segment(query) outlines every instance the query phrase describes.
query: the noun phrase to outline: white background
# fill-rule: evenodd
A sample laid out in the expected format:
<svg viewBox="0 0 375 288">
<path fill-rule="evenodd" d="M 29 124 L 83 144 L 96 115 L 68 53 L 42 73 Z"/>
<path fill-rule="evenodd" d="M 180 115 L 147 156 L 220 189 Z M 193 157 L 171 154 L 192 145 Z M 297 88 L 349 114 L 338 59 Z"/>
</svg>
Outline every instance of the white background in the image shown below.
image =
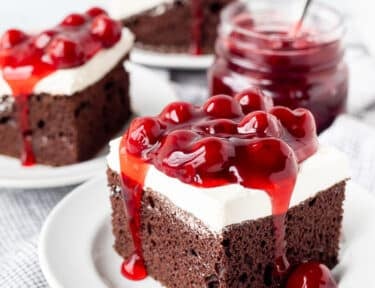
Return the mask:
<svg viewBox="0 0 375 288">
<path fill-rule="evenodd" d="M 93 5 L 97 5 L 107 9 L 111 0 L 0 0 L 0 31 L 3 31 L 9 28 L 16 28 L 23 29 L 28 31 L 33 30 L 39 30 L 50 27 L 59 23 L 69 12 L 82 12 Z M 132 0 L 135 1 L 143 1 L 141 0 Z"/>
</svg>

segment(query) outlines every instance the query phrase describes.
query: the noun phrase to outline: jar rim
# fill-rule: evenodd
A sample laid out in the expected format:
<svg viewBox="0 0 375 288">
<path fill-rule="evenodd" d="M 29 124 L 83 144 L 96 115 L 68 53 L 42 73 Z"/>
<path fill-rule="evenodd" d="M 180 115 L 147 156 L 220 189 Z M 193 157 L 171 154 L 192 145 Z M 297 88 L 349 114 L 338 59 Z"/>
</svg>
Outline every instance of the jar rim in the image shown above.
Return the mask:
<svg viewBox="0 0 375 288">
<path fill-rule="evenodd" d="M 320 11 L 322 10 L 331 14 L 331 16 L 336 17 L 336 21 L 328 31 L 310 32 L 307 37 L 312 40 L 319 38 L 319 44 L 330 42 L 338 39 L 344 35 L 346 31 L 345 22 L 345 18 L 343 14 L 333 7 L 325 3 L 319 1 L 315 1 L 310 8 L 310 12 L 313 8 L 313 11 L 317 9 Z M 221 16 L 221 22 L 220 29 L 223 29 L 223 25 L 226 31 L 234 31 L 242 35 L 266 41 L 269 40 L 275 39 L 275 34 L 267 34 L 261 31 L 243 28 L 235 24 L 231 20 L 233 16 L 235 16 L 237 11 L 242 7 L 247 8 L 245 1 L 235 1 L 234 3 L 230 4 L 222 11 Z M 276 37 L 281 40 L 290 41 L 292 36 L 288 35 L 281 35 L 281 34 Z M 293 35 L 293 41 L 301 39 L 306 39 L 306 35 L 298 35 Z"/>
</svg>

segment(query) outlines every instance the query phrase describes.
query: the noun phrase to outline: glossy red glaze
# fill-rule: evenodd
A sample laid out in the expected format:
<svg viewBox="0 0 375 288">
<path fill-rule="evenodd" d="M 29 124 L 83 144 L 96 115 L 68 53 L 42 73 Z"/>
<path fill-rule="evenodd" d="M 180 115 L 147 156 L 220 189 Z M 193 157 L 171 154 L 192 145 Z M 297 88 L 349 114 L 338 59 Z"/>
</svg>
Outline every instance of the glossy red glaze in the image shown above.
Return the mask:
<svg viewBox="0 0 375 288">
<path fill-rule="evenodd" d="M 92 23 L 91 30 L 92 35 L 93 35 L 98 39 L 99 39 L 104 47 L 110 47 L 114 45 L 121 37 L 121 28 L 118 24 L 118 23 L 114 21 L 106 15 L 103 14 L 95 17 Z"/>
<path fill-rule="evenodd" d="M 73 68 L 81 65 L 89 60 L 102 49 L 107 48 L 113 45 L 120 39 L 121 33 L 121 24 L 105 16 L 105 11 L 98 8 L 94 8 L 89 10 L 86 14 L 72 14 L 66 17 L 58 26 L 35 35 L 30 35 L 18 30 L 9 30 L 5 32 L 1 38 L 0 45 L 0 67 L 3 77 L 11 88 L 16 101 L 16 105 L 20 107 L 19 109 L 20 129 L 23 136 L 23 145 L 22 160 L 24 165 L 32 165 L 35 161 L 32 150 L 31 132 L 28 119 L 29 110 L 28 105 L 28 98 L 33 92 L 35 85 L 44 78 L 59 69 Z M 101 22 L 102 16 L 106 17 L 104 25 L 93 25 L 97 22 Z"/>
<path fill-rule="evenodd" d="M 99 7 L 94 7 L 90 8 L 90 9 L 86 11 L 86 15 L 87 15 L 94 18 L 95 17 L 101 15 L 108 15 L 106 11 L 103 9 Z"/>
<path fill-rule="evenodd" d="M 338 286 L 330 270 L 324 265 L 320 263 L 314 262 L 308 262 L 310 263 L 305 263 L 298 266 L 292 273 L 289 278 L 287 282 L 286 288 L 337 288 Z"/>
<path fill-rule="evenodd" d="M 243 93 L 235 97 L 220 95 L 212 97 L 201 108 L 188 103 L 180 102 L 169 104 L 158 117 L 145 117 L 135 119 L 123 138 L 120 147 L 120 159 L 124 198 L 130 220 L 129 225 L 133 237 L 137 259 L 142 259 L 142 244 L 140 238 L 140 212 L 143 186 L 148 167 L 152 165 L 165 174 L 188 184 L 200 187 L 213 187 L 236 182 L 245 187 L 264 190 L 270 195 L 276 232 L 276 265 L 279 274 L 289 267 L 285 255 L 284 216 L 288 208 L 298 171 L 298 164 L 316 151 L 318 146 L 313 116 L 307 110 L 301 109 L 294 111 L 276 106 L 269 111 L 259 111 L 271 104 L 253 90 L 251 94 Z"/>
<path fill-rule="evenodd" d="M 82 25 L 86 22 L 86 18 L 85 16 L 80 14 L 75 13 L 67 16 L 61 23 L 62 26 L 69 26 L 76 27 Z"/>
<path fill-rule="evenodd" d="M 260 28 L 253 20 L 249 12 L 244 12 L 234 16 L 222 24 L 216 46 L 216 58 L 215 62 L 209 71 L 209 81 L 211 95 L 221 94 L 234 95 L 247 88 L 260 89 L 266 95 L 273 98 L 275 104 L 295 109 L 300 107 L 309 109 L 315 117 L 319 132 L 328 127 L 339 114 L 345 111 L 348 91 L 348 69 L 343 59 L 344 49 L 339 36 L 329 41 L 323 35 L 319 38 L 315 33 L 304 28 L 296 37 L 292 36 L 288 30 L 266 30 L 264 22 Z"/>
</svg>

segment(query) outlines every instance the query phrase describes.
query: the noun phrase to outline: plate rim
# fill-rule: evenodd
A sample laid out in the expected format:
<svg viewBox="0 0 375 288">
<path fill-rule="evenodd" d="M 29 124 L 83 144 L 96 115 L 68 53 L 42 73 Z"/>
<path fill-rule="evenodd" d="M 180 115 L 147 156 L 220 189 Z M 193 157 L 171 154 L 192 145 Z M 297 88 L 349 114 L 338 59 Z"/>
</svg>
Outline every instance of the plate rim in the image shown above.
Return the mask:
<svg viewBox="0 0 375 288">
<path fill-rule="evenodd" d="M 137 47 L 134 47 L 130 55 L 130 60 L 134 63 L 157 68 L 162 68 L 178 70 L 195 71 L 207 70 L 212 64 L 214 60 L 214 54 L 208 54 L 200 55 L 196 56 L 185 53 L 163 53 L 155 51 L 148 50 Z"/>
</svg>

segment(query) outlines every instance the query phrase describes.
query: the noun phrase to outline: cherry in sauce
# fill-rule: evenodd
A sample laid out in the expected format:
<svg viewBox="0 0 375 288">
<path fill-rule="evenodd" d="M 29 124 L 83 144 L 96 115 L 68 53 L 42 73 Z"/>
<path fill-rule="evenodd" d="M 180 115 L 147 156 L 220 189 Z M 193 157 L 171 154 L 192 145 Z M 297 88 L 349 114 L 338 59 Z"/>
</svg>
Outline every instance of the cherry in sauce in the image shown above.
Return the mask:
<svg viewBox="0 0 375 288">
<path fill-rule="evenodd" d="M 84 64 L 101 50 L 112 46 L 121 38 L 121 24 L 109 18 L 104 10 L 95 7 L 82 14 L 72 14 L 67 16 L 60 24 L 53 28 L 34 35 L 28 34 L 20 30 L 12 29 L 5 32 L 2 36 L 0 42 L 0 67 L 2 75 L 5 80 L 9 85 L 15 98 L 20 125 L 19 126 L 23 141 L 23 149 L 21 155 L 22 164 L 28 166 L 35 163 L 32 146 L 32 133 L 29 121 L 29 98 L 38 82 L 52 73 L 60 69 L 64 69 L 73 68 Z"/>
<path fill-rule="evenodd" d="M 316 262 L 309 262 L 300 265 L 295 269 L 289 277 L 287 281 L 286 288 L 337 288 L 338 286 L 334 279 L 332 274 L 328 267 L 323 264 Z"/>
<path fill-rule="evenodd" d="M 201 108 L 188 103 L 180 102 L 170 104 L 157 117 L 144 117 L 135 119 L 122 139 L 120 147 L 120 160 L 124 199 L 135 248 L 133 255 L 123 265 L 123 274 L 132 279 L 138 280 L 147 275 L 143 258 L 140 234 L 141 224 L 140 213 L 144 181 L 149 165 L 153 165 L 165 174 L 178 179 L 182 182 L 199 187 L 213 187 L 237 182 L 244 187 L 265 190 L 271 199 L 276 237 L 275 258 L 275 269 L 278 274 L 284 274 L 289 267 L 285 254 L 285 237 L 284 216 L 288 209 L 297 176 L 299 163 L 316 152 L 318 146 L 314 120 L 310 112 L 303 109 L 291 110 L 287 108 L 277 107 L 272 108 L 272 101 L 249 89 L 236 96 L 218 95 L 210 98 Z"/>
<path fill-rule="evenodd" d="M 233 96 L 237 93 L 249 87 L 257 87 L 267 94 L 272 96 L 276 105 L 286 106 L 292 109 L 300 107 L 309 109 L 315 117 L 319 133 L 330 126 L 334 119 L 346 109 L 348 89 L 348 69 L 343 59 L 344 52 L 343 45 L 338 32 L 332 39 L 326 35 L 319 37 L 313 27 L 304 27 L 296 37 L 292 36 L 289 25 L 276 24 L 272 22 L 272 15 L 269 21 L 263 19 L 260 24 L 253 20 L 253 16 L 247 9 L 246 12 L 239 13 L 224 22 L 216 44 L 216 58 L 208 73 L 210 90 L 212 95 L 223 93 Z M 228 25 L 232 29 L 225 29 Z M 271 22 L 268 27 L 265 23 Z"/>
</svg>

